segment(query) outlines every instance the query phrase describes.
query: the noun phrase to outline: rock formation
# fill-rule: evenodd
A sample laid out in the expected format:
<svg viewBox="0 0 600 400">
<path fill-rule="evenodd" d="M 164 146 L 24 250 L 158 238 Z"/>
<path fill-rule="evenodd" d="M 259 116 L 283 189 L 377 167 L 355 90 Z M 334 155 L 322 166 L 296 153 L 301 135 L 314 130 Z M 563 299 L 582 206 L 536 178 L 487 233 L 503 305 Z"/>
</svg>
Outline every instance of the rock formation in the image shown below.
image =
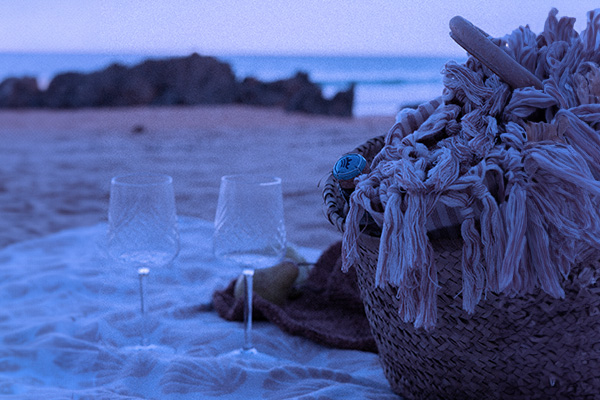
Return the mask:
<svg viewBox="0 0 600 400">
<path fill-rule="evenodd" d="M 195 53 L 189 56 L 145 61 L 132 67 L 114 64 L 102 70 L 90 73 L 69 72 L 56 75 L 44 92 L 39 89 L 35 78 L 9 78 L 0 83 L 0 107 L 9 108 L 41 107 L 54 108 L 109 107 L 145 105 L 184 105 L 240 103 L 249 105 L 284 108 L 289 111 L 341 116 L 352 116 L 354 88 L 338 93 L 331 99 L 324 98 L 320 87 L 311 81 L 306 73 L 299 72 L 291 78 L 272 82 L 263 82 L 250 76 L 238 82 L 229 64 L 220 61 L 213 57 L 201 56 Z"/>
<path fill-rule="evenodd" d="M 7 108 L 5 107 L 13 108 L 36 107 L 40 106 L 41 96 L 41 92 L 38 87 L 37 80 L 32 77 L 25 77 L 21 78 L 8 78 L 0 83 L 0 107 Z"/>
</svg>

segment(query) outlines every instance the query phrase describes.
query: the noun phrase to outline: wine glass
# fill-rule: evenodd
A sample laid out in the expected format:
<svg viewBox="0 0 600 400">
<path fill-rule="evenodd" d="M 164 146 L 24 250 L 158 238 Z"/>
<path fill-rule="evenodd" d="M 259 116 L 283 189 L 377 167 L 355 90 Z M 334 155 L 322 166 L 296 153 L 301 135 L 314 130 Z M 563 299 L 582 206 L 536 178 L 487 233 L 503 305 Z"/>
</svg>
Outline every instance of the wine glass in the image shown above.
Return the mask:
<svg viewBox="0 0 600 400">
<path fill-rule="evenodd" d="M 283 259 L 286 249 L 286 235 L 284 223 L 282 191 L 280 178 L 271 176 L 249 174 L 222 176 L 214 225 L 213 245 L 214 255 L 219 259 L 235 263 L 241 266 L 243 273 L 245 286 L 244 319 L 244 343 L 240 353 L 245 354 L 257 354 L 252 342 L 252 286 L 254 270 L 275 265 Z"/>
<path fill-rule="evenodd" d="M 167 175 L 152 173 L 136 173 L 114 177 L 111 181 L 108 221 L 107 248 L 109 256 L 119 264 L 136 267 L 138 273 L 141 317 L 141 323 L 140 344 L 142 348 L 147 347 L 146 335 L 145 279 L 149 274 L 151 268 L 166 266 L 173 261 L 179 251 L 179 236 L 172 178 Z"/>
</svg>

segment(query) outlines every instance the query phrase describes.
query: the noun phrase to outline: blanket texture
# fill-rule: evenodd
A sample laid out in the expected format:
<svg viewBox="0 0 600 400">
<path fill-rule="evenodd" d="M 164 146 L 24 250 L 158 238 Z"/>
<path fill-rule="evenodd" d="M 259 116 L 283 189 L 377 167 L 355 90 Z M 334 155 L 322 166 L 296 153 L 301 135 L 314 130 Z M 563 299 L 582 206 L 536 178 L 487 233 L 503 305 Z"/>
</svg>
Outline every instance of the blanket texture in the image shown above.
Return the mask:
<svg viewBox="0 0 600 400">
<path fill-rule="evenodd" d="M 325 251 L 312 269 L 306 282 L 300 289 L 299 294 L 280 307 L 256 295 L 253 299 L 253 319 L 265 319 L 277 325 L 284 331 L 294 335 L 302 336 L 325 345 L 340 348 L 376 352 L 377 350 L 362 303 L 355 272 L 343 273 L 341 267 L 341 243 L 336 243 Z M 234 298 L 234 279 L 225 290 L 216 291 L 213 295 L 213 305 L 223 319 L 239 321 L 243 321 L 243 300 Z"/>
<path fill-rule="evenodd" d="M 561 284 L 574 265 L 600 249 L 600 9 L 588 13 L 587 28 L 579 34 L 574 29 L 574 18 L 558 18 L 554 8 L 548 16 L 543 32 L 537 36 L 527 27 L 520 27 L 506 37 L 490 39 L 543 82 L 542 91 L 531 87 L 513 89 L 472 56 L 463 64 L 448 62 L 443 71 L 445 88 L 441 97 L 412 110 L 403 110 L 386 137 L 385 146 L 372 162 L 371 172 L 356 178 L 357 187 L 351 197 L 344 238 L 344 270 L 359 261 L 357 245 L 362 217 L 368 212 L 382 228 L 376 277 L 377 286 L 394 285 L 401 305 L 399 311 L 404 321 L 414 323 L 415 327 L 433 328 L 437 317 L 436 295 L 439 284 L 427 227 L 433 216 L 442 214 L 459 224 L 464 245 L 462 259 L 462 298 L 464 310 L 471 312 L 488 291 L 521 296 L 540 289 L 557 298 L 565 297 Z"/>
</svg>

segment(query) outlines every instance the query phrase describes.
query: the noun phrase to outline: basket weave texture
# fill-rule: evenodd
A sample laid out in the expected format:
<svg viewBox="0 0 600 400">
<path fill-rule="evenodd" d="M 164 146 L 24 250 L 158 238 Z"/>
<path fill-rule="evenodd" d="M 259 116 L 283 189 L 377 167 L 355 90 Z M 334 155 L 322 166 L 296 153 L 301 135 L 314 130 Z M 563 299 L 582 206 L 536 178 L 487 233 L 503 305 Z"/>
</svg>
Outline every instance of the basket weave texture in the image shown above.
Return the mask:
<svg viewBox="0 0 600 400">
<path fill-rule="evenodd" d="M 398 314 L 399 306 L 395 288 L 388 285 L 382 288 L 375 286 L 375 274 L 378 256 L 379 238 L 361 234 L 358 243 L 359 263 L 355 265 L 364 306 L 378 349 L 385 375 L 393 391 L 408 399 L 600 399 L 600 290 L 597 261 L 577 265 L 564 283 L 565 299 L 555 299 L 539 290 L 532 294 L 518 297 L 510 297 L 489 293 L 477 306 L 473 315 L 463 311 L 460 293 L 462 286 L 461 266 L 462 242 L 460 238 L 432 238 L 440 288 L 437 293 L 438 319 L 434 330 L 417 329 L 410 323 L 404 323 Z M 323 196 L 327 217 L 331 223 L 343 232 L 345 225 L 344 202 L 338 191 L 336 179 L 331 175 L 324 185 Z M 375 137 L 353 150 L 371 161 L 383 146 L 383 137 Z"/>
</svg>

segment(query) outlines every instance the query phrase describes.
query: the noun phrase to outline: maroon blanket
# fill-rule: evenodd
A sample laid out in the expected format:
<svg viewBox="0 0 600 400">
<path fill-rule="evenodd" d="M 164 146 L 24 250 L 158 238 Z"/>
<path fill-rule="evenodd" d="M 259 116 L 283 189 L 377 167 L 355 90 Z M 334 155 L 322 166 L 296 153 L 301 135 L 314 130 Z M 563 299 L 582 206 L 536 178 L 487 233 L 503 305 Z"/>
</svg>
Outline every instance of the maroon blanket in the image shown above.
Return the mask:
<svg viewBox="0 0 600 400">
<path fill-rule="evenodd" d="M 275 305 L 258 296 L 253 299 L 254 319 L 265 319 L 279 326 L 282 330 L 291 334 L 303 336 L 318 343 L 339 348 L 377 352 L 361 299 L 354 269 L 345 274 L 341 270 L 341 243 L 336 243 L 324 252 L 316 263 L 299 295 L 282 306 Z M 243 301 L 235 299 L 234 294 L 235 279 L 226 289 L 213 293 L 214 307 L 222 318 L 229 320 L 243 321 Z"/>
</svg>

